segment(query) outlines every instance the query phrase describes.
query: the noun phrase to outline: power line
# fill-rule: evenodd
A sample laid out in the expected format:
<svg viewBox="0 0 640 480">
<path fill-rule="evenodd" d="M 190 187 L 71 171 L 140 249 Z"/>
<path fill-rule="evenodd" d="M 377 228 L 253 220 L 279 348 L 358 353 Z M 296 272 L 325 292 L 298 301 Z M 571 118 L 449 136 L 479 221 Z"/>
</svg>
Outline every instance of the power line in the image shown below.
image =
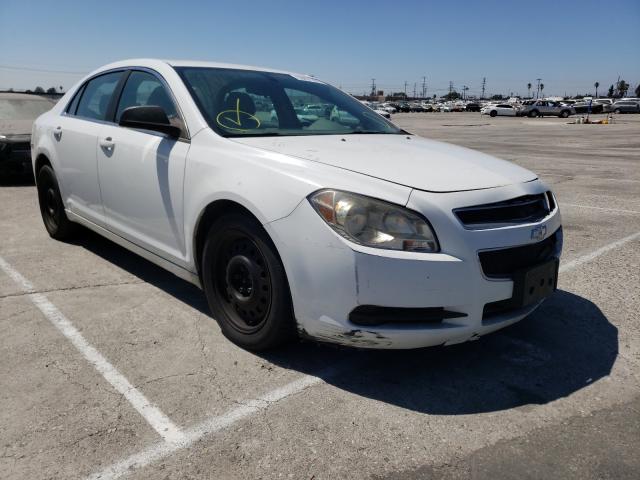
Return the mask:
<svg viewBox="0 0 640 480">
<path fill-rule="evenodd" d="M 0 65 L 0 69 L 6 70 L 23 71 L 33 72 L 48 73 L 70 74 L 77 75 L 84 75 L 89 71 L 69 71 L 63 70 L 43 69 L 27 67 L 21 67 L 6 65 Z"/>
</svg>

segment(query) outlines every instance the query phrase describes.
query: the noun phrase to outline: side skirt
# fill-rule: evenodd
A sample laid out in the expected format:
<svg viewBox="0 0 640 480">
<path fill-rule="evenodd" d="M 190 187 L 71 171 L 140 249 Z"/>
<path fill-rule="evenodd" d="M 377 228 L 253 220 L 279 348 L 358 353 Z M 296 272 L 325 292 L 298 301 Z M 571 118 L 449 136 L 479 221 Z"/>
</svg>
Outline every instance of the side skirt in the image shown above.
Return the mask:
<svg viewBox="0 0 640 480">
<path fill-rule="evenodd" d="M 154 253 L 147 250 L 112 232 L 66 209 L 64 210 L 70 221 L 78 223 L 134 253 L 159 266 L 180 278 L 189 282 L 200 288 L 202 288 L 198 275 L 167 260 Z"/>
</svg>

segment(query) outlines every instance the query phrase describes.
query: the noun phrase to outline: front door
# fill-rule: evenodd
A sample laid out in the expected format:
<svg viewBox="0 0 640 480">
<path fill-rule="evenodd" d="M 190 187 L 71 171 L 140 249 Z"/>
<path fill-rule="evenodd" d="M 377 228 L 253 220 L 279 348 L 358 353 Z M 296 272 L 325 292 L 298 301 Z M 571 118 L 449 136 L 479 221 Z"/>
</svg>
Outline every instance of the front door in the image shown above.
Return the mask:
<svg viewBox="0 0 640 480">
<path fill-rule="evenodd" d="M 123 110 L 131 106 L 150 105 L 162 106 L 171 121 L 185 129 L 174 102 L 165 85 L 159 78 L 149 72 L 133 71 L 129 76 L 122 92 L 116 112 L 116 125 L 105 125 L 100 134 L 97 149 L 99 181 L 107 228 L 130 241 L 179 265 L 186 266 L 186 255 L 183 218 L 183 181 L 186 159 L 190 144 L 182 139 L 173 139 L 162 133 L 121 127 L 117 123 Z"/>
</svg>

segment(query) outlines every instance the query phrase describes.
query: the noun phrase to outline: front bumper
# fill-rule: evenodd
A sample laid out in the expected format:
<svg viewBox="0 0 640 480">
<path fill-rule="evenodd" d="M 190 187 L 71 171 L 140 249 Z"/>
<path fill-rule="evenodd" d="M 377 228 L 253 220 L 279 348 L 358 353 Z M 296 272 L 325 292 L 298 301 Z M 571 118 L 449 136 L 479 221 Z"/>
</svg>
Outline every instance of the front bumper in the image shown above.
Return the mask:
<svg viewBox="0 0 640 480">
<path fill-rule="evenodd" d="M 558 207 L 540 222 L 507 227 L 478 230 L 466 230 L 451 211 L 456 208 L 505 200 L 523 195 L 542 193 L 546 190 L 540 181 L 523 184 L 469 192 L 431 193 L 413 190 L 406 207 L 424 214 L 430 220 L 443 250 L 435 254 L 374 249 L 354 244 L 339 236 L 323 222 L 307 201 L 303 201 L 292 214 L 265 226 L 276 244 L 287 273 L 296 317 L 301 334 L 325 341 L 358 347 L 407 349 L 464 342 L 512 324 L 529 315 L 540 303 L 488 317 L 484 312 L 485 305 L 513 297 L 513 280 L 487 278 L 483 273 L 478 256 L 479 251 L 532 244 L 538 241 L 531 238 L 533 228 L 543 226 L 550 235 L 562 226 Z M 366 326 L 356 325 L 349 320 L 350 313 L 360 305 L 409 308 L 440 308 L 465 315 L 435 323 L 407 323 Z"/>
</svg>

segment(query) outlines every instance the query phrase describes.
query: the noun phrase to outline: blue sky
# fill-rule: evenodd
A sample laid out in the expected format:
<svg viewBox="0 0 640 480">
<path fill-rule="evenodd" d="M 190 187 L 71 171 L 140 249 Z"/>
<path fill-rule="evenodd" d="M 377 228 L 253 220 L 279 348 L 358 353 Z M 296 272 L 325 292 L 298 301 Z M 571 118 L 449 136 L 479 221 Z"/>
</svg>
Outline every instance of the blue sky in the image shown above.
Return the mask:
<svg viewBox="0 0 640 480">
<path fill-rule="evenodd" d="M 136 57 L 185 58 L 267 66 L 312 74 L 355 94 L 368 90 L 372 77 L 384 91 L 402 91 L 406 80 L 410 94 L 426 75 L 428 95 L 446 93 L 450 80 L 459 91 L 463 84 L 469 86 L 469 93 L 479 93 L 483 76 L 487 79 L 487 93 L 526 94 L 526 84 L 542 77 L 546 95 L 593 91 L 593 82 L 600 81 L 602 92 L 621 75 L 634 88 L 640 81 L 640 0 L 593 1 L 585 0 L 497 1 L 493 0 L 444 2 L 414 1 L 291 1 L 285 0 L 230 2 L 213 1 L 107 0 L 56 1 L 0 0 L 0 89 L 60 85 L 69 88 L 86 71 L 115 60 Z"/>
</svg>

